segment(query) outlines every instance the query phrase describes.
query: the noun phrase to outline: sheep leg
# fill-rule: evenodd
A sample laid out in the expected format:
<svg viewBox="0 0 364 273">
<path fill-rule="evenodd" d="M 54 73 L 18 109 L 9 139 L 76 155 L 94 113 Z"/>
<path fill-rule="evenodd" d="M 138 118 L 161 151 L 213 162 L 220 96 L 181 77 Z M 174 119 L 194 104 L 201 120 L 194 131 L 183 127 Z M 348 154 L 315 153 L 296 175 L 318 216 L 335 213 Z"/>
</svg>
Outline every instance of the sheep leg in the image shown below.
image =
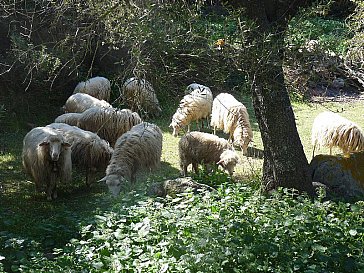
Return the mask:
<svg viewBox="0 0 364 273">
<path fill-rule="evenodd" d="M 199 120 L 196 120 L 196 123 L 198 131 L 200 131 Z"/>
<path fill-rule="evenodd" d="M 330 149 L 330 155 L 332 155 L 332 147 L 328 148 Z"/>
<path fill-rule="evenodd" d="M 198 169 L 198 163 L 192 163 L 192 167 L 195 173 L 198 174 L 199 170 Z"/>
<path fill-rule="evenodd" d="M 180 165 L 181 171 L 181 175 L 184 177 L 186 177 L 187 173 L 187 165 L 180 164 L 182 165 Z"/>
<path fill-rule="evenodd" d="M 134 186 L 136 182 L 136 172 L 135 172 L 133 173 L 132 173 L 131 178 L 131 182 Z"/>
<path fill-rule="evenodd" d="M 313 146 L 312 159 L 314 158 L 315 150 L 316 146 L 316 142 Z"/>
<path fill-rule="evenodd" d="M 214 126 L 213 130 L 213 134 L 216 135 L 216 126 Z"/>
</svg>

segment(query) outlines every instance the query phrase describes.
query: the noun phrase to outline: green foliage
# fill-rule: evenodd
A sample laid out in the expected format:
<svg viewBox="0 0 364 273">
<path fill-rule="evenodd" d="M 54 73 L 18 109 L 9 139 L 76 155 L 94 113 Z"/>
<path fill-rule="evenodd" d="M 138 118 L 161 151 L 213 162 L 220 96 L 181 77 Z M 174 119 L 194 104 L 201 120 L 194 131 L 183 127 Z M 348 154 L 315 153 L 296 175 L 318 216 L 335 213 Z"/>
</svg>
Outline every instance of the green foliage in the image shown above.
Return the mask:
<svg viewBox="0 0 364 273">
<path fill-rule="evenodd" d="M 149 199 L 135 193 L 127 194 L 115 202 L 111 211 L 95 215 L 81 230 L 81 237 L 73 240 L 63 249 L 54 249 L 55 258 L 51 261 L 36 255 L 29 263 L 21 265 L 19 269 L 28 272 L 58 272 L 62 271 L 93 272 L 107 271 L 112 272 L 300 272 L 361 272 L 364 268 L 363 258 L 363 224 L 362 214 L 364 210 L 363 201 L 352 204 L 318 200 L 312 201 L 307 197 L 302 196 L 296 197 L 296 193 L 286 190 L 280 190 L 269 197 L 263 196 L 245 184 L 238 183 L 218 188 L 217 194 L 206 193 L 198 196 L 188 192 L 172 199 Z"/>
<path fill-rule="evenodd" d="M 287 36 L 287 44 L 292 47 L 297 49 L 304 47 L 311 40 L 317 40 L 320 46 L 321 47 L 326 50 L 330 50 L 335 53 L 339 55 L 345 54 L 347 50 L 347 41 L 351 36 L 348 26 L 344 22 L 333 19 L 323 18 L 315 16 L 316 17 L 302 17 L 298 16 L 292 20 L 291 19 L 289 30 Z"/>
</svg>

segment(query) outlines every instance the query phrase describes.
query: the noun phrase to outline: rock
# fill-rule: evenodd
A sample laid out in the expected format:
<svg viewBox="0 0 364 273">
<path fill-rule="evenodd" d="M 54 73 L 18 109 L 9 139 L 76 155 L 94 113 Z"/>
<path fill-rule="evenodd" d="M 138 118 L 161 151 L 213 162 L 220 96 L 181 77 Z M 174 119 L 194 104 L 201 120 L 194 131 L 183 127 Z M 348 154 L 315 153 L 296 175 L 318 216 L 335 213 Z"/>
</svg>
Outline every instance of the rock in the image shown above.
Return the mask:
<svg viewBox="0 0 364 273">
<path fill-rule="evenodd" d="M 333 156 L 329 155 L 318 155 L 314 157 L 310 164 L 310 169 L 312 177 L 312 181 L 321 183 L 326 186 L 329 194 L 339 196 L 345 198 L 364 197 L 364 152 L 357 153 L 352 153 L 348 158 L 340 155 Z"/>
<path fill-rule="evenodd" d="M 184 178 L 179 178 L 171 180 L 167 180 L 162 182 L 157 183 L 153 183 L 148 189 L 147 194 L 150 196 L 166 197 L 167 195 L 174 196 L 179 193 L 185 192 L 187 188 L 192 188 L 192 189 L 194 193 L 198 193 L 198 190 L 204 190 L 213 191 L 215 190 L 211 187 L 207 185 L 198 183 L 194 181 L 191 177 L 186 177 Z"/>
</svg>

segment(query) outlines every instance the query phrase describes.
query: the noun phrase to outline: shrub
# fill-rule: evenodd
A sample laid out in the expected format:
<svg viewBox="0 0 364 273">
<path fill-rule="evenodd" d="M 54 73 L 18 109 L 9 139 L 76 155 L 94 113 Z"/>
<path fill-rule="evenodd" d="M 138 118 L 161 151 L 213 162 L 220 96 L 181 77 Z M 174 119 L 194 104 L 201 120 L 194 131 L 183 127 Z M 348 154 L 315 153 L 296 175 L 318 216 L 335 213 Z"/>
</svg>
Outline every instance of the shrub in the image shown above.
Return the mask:
<svg viewBox="0 0 364 273">
<path fill-rule="evenodd" d="M 53 260 L 36 258 L 29 264 L 24 265 L 24 268 L 30 268 L 34 271 L 53 272 L 64 270 L 83 272 L 111 271 L 116 272 L 291 272 L 358 272 L 364 270 L 363 256 L 363 201 L 351 204 L 339 202 L 312 200 L 289 190 L 280 190 L 269 197 L 263 196 L 245 184 L 238 183 L 229 186 L 220 187 L 217 194 L 207 193 L 197 196 L 187 192 L 173 199 L 150 199 L 134 194 L 127 195 L 116 201 L 112 211 L 97 215 L 81 230 L 81 239 L 74 239 L 63 249 L 55 250 L 58 256 Z"/>
</svg>

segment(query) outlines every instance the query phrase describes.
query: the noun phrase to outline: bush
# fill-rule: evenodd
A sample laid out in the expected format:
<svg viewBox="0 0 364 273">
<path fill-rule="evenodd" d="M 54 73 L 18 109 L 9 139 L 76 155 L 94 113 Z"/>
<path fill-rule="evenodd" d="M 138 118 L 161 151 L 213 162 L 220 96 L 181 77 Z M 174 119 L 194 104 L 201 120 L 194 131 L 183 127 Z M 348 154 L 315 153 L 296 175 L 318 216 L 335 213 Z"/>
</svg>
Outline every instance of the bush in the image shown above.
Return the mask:
<svg viewBox="0 0 364 273">
<path fill-rule="evenodd" d="M 363 201 L 352 204 L 339 202 L 312 200 L 289 190 L 280 190 L 269 197 L 261 196 L 259 192 L 244 184 L 237 183 L 229 186 L 220 187 L 217 194 L 207 193 L 197 196 L 187 192 L 173 199 L 149 199 L 139 195 L 129 194 L 116 201 L 111 212 L 106 212 L 95 216 L 88 224 L 83 226 L 80 239 L 74 239 L 63 249 L 54 250 L 57 257 L 52 261 L 37 256 L 28 264 L 21 265 L 19 269 L 26 271 L 49 272 L 67 271 L 88 272 L 110 271 L 115 272 L 291 272 L 359 272 L 364 270 L 363 256 Z"/>
</svg>

